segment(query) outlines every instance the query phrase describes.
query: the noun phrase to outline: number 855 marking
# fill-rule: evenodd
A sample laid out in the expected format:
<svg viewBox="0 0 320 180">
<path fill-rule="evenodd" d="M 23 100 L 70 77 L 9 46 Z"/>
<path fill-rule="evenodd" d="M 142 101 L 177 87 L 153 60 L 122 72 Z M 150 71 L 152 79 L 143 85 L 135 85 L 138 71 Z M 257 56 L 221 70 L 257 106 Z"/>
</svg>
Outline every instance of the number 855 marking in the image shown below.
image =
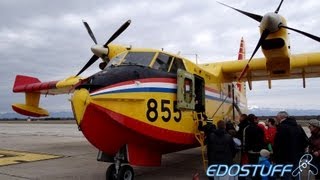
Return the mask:
<svg viewBox="0 0 320 180">
<path fill-rule="evenodd" d="M 164 122 L 168 122 L 171 118 L 171 108 L 169 107 L 172 107 L 174 115 L 173 118 L 176 122 L 179 122 L 181 119 L 181 111 L 176 108 L 177 102 L 178 101 L 173 101 L 173 103 L 174 104 L 170 105 L 171 104 L 170 100 L 162 99 L 161 102 L 160 114 L 162 119 Z M 151 98 L 152 99 L 149 99 L 147 103 L 147 107 L 146 116 L 149 121 L 153 122 L 157 120 L 159 115 L 158 110 L 158 103 L 155 99 Z"/>
</svg>

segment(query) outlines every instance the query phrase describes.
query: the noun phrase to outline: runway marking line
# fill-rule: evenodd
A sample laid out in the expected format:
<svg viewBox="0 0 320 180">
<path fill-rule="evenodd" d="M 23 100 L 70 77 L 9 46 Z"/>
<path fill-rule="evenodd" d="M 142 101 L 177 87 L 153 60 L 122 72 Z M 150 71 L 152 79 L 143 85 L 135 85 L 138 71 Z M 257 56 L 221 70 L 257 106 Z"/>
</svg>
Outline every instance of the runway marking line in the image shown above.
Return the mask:
<svg viewBox="0 0 320 180">
<path fill-rule="evenodd" d="M 64 157 L 62 156 L 49 154 L 39 153 L 34 153 L 21 151 L 17 151 L 0 149 L 0 166 L 4 166 L 18 164 L 29 162 L 32 162 L 44 160 L 54 159 Z"/>
</svg>

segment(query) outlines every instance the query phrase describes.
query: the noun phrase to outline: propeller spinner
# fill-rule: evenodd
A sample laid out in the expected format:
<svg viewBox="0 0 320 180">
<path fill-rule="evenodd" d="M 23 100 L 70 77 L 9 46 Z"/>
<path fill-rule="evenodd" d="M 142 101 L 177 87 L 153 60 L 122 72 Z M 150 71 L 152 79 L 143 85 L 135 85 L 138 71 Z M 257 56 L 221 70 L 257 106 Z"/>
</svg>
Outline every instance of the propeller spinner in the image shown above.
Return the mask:
<svg viewBox="0 0 320 180">
<path fill-rule="evenodd" d="M 95 62 L 99 59 L 99 57 L 103 58 L 105 57 L 107 52 L 108 52 L 108 44 L 112 42 L 115 39 L 130 25 L 131 21 L 132 20 L 128 20 L 113 34 L 103 46 L 102 45 L 98 45 L 95 37 L 88 23 L 84 21 L 83 22 L 84 26 L 85 26 L 92 40 L 94 41 L 95 45 L 91 47 L 91 49 L 94 54 L 81 70 L 78 72 L 76 76 L 78 76 Z"/>
<path fill-rule="evenodd" d="M 245 75 L 249 68 L 249 64 L 252 59 L 256 53 L 257 51 L 264 42 L 269 35 L 269 34 L 274 33 L 278 31 L 282 28 L 284 28 L 292 30 L 310 38 L 319 42 L 320 42 L 320 38 L 318 37 L 303 31 L 289 27 L 283 22 L 282 23 L 282 18 L 278 13 L 284 0 L 281 0 L 281 1 L 275 12 L 271 12 L 266 14 L 263 16 L 255 14 L 240 10 L 222 3 L 218 2 L 219 3 L 230 8 L 239 12 L 259 22 L 260 22 L 261 35 L 257 44 L 250 58 L 245 67 L 238 78 L 238 81 L 240 81 L 244 75 Z"/>
</svg>

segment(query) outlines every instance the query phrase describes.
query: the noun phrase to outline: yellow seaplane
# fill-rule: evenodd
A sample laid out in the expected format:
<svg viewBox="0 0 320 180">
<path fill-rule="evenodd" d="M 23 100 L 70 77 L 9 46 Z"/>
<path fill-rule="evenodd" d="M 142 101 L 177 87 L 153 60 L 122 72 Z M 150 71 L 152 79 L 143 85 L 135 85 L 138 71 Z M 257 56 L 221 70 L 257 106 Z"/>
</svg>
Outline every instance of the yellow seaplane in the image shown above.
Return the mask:
<svg viewBox="0 0 320 180">
<path fill-rule="evenodd" d="M 72 93 L 71 104 L 76 122 L 86 139 L 99 150 L 98 159 L 102 161 L 112 162 L 106 172 L 107 179 L 134 179 L 134 169 L 129 165 L 144 166 L 161 166 L 161 158 L 163 154 L 200 146 L 195 134 L 198 134 L 197 121 L 202 120 L 205 115 L 215 121 L 223 119 L 236 120 L 239 115 L 247 112 L 246 89 L 245 80 L 252 89 L 252 81 L 267 80 L 271 89 L 271 80 L 282 79 L 302 78 L 304 88 L 306 78 L 320 76 L 320 53 L 290 54 L 287 28 L 320 42 L 319 37 L 287 26 L 284 18 L 278 14 L 283 0 L 275 11 L 262 16 L 243 11 L 232 7 L 231 8 L 259 22 L 261 35 L 258 43 L 250 59 L 244 60 L 244 44 L 242 40 L 238 60 L 204 64 L 197 64 L 179 55 L 153 49 L 137 48 L 111 44 L 130 24 L 130 20 L 124 23 L 110 38 L 104 45 L 98 45 L 94 35 L 87 22 L 83 22 L 88 32 L 95 44 L 91 49 L 94 54 L 85 66 L 74 76 L 58 81 L 42 82 L 36 78 L 17 74 L 13 88 L 14 93 L 25 93 L 25 104 L 13 104 L 12 108 L 18 113 L 28 116 L 40 117 L 50 115 L 47 111 L 39 106 L 40 96 Z M 85 79 L 78 76 L 100 58 L 103 60 L 100 64 L 101 71 Z M 260 46 L 265 57 L 261 58 L 253 58 Z"/>
</svg>

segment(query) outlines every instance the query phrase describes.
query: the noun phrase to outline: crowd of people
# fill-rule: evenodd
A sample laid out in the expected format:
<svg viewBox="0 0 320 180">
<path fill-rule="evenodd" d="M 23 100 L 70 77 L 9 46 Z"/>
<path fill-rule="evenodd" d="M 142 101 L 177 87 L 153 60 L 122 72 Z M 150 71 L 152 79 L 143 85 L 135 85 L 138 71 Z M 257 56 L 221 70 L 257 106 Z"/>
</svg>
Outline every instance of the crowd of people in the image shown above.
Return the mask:
<svg viewBox="0 0 320 180">
<path fill-rule="evenodd" d="M 243 113 L 240 117 L 239 123 L 236 127 L 230 120 L 226 122 L 222 120 L 218 121 L 216 126 L 212 124 L 208 124 L 205 126 L 199 125 L 199 130 L 205 131 L 207 148 L 208 166 L 215 164 L 223 164 L 231 166 L 231 165 L 236 163 L 241 165 L 250 164 L 262 164 L 269 168 L 273 164 L 292 164 L 294 169 L 298 167 L 300 159 L 303 155 L 307 153 L 311 154 L 313 158 L 311 163 L 315 166 L 310 168 L 316 168 L 320 170 L 320 121 L 315 119 L 309 120 L 309 127 L 311 136 L 308 138 L 304 130 L 297 122 L 294 118 L 289 116 L 287 112 L 282 111 L 277 114 L 275 119 L 271 118 L 266 120 L 266 122 L 259 121 L 258 117 L 253 114 L 247 115 Z M 221 177 L 210 177 L 208 178 L 217 180 L 222 179 L 243 179 L 262 180 L 285 179 L 283 180 L 299 179 L 301 174 L 297 176 L 293 176 L 291 172 L 287 172 L 282 175 L 264 176 L 250 172 L 250 177 L 244 177 L 227 176 Z M 235 161 L 235 155 L 239 153 L 240 159 Z M 315 177 L 316 179 L 320 179 L 320 171 Z"/>
</svg>

